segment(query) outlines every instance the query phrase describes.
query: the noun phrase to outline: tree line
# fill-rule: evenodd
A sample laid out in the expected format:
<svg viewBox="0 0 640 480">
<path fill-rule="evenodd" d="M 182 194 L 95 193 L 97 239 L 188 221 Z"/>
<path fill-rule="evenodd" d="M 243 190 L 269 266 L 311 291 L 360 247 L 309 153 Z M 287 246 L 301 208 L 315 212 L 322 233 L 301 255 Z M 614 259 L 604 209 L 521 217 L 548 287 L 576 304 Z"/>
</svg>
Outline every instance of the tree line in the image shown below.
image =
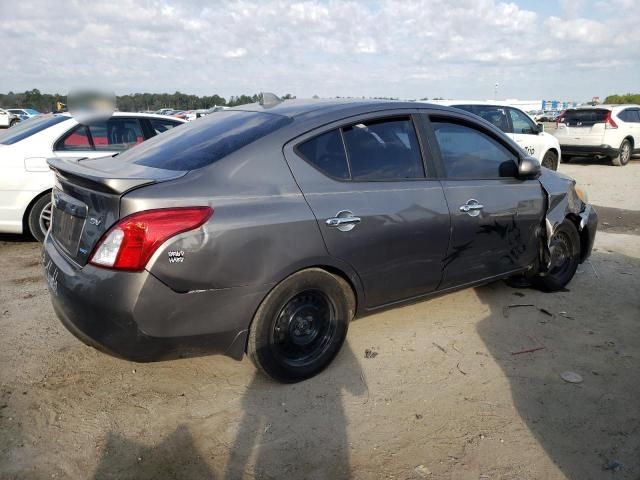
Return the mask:
<svg viewBox="0 0 640 480">
<path fill-rule="evenodd" d="M 171 108 L 177 110 L 184 110 L 207 109 L 216 106 L 227 106 L 231 107 L 260 101 L 260 94 L 231 96 L 228 100 L 218 95 L 204 96 L 190 95 L 177 91 L 173 93 L 136 93 L 116 97 L 116 106 L 121 111 L 154 111 L 163 108 Z M 67 95 L 42 93 L 37 88 L 20 93 L 11 92 L 4 94 L 0 93 L 0 107 L 7 108 L 32 108 L 42 112 L 52 112 L 57 101 L 67 104 Z M 290 94 L 286 94 L 280 98 L 289 99 L 296 97 Z"/>
<path fill-rule="evenodd" d="M 632 94 L 631 92 L 626 94 L 620 95 L 616 94 L 607 96 L 604 101 L 604 103 L 609 104 L 640 104 L 640 93 Z"/>
</svg>

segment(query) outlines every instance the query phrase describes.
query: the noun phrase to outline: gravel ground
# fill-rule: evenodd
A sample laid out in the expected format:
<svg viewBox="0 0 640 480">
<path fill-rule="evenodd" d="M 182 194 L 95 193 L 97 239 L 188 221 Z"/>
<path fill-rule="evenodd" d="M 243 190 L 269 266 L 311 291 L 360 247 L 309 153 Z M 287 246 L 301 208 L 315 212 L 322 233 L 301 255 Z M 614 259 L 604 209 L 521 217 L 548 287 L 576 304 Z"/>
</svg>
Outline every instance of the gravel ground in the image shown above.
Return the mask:
<svg viewBox="0 0 640 480">
<path fill-rule="evenodd" d="M 640 278 L 639 211 L 640 160 L 622 168 L 587 162 L 562 164 L 560 170 L 576 178 L 600 208 L 602 225 L 591 260 L 583 265 L 565 291 L 547 295 L 530 289 L 513 289 L 500 282 L 373 315 L 353 322 L 345 348 L 331 367 L 314 379 L 295 385 L 277 385 L 257 374 L 248 360 L 239 362 L 219 356 L 148 364 L 136 364 L 111 358 L 81 344 L 62 327 L 53 313 L 39 266 L 39 244 L 3 236 L 0 248 L 0 479 L 98 478 L 149 479 L 167 478 L 416 479 L 638 479 L 640 475 L 640 328 Z M 569 370 L 584 377 L 580 384 L 565 383 L 559 375 Z M 365 359 L 366 348 L 378 353 Z"/>
</svg>

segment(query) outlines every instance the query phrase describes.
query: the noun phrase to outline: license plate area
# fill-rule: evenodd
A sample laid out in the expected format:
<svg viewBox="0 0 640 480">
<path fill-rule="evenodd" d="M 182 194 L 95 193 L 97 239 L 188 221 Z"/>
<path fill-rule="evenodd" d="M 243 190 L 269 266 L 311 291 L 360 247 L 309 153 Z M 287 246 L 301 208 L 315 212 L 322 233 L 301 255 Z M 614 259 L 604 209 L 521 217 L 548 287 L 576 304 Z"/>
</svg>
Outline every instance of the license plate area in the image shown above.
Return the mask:
<svg viewBox="0 0 640 480">
<path fill-rule="evenodd" d="M 52 211 L 51 234 L 54 240 L 70 255 L 74 257 L 77 253 L 87 215 L 87 206 L 80 201 L 58 190 L 54 190 L 52 196 Z"/>
</svg>

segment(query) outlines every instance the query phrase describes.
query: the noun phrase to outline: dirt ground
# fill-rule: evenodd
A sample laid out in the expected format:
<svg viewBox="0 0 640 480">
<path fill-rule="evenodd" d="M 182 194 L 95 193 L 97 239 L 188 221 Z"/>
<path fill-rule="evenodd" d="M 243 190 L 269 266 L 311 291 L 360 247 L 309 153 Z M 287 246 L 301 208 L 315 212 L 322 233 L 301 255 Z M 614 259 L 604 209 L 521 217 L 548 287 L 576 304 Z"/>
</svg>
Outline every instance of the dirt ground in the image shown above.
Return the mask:
<svg viewBox="0 0 640 480">
<path fill-rule="evenodd" d="M 239 362 L 220 356 L 138 365 L 106 356 L 80 343 L 63 328 L 52 311 L 39 265 L 39 244 L 5 236 L 0 245 L 0 479 L 88 478 L 149 479 L 171 478 L 358 479 L 640 479 L 640 471 L 640 192 L 640 160 L 621 169 L 595 162 L 562 164 L 561 170 L 579 180 L 601 212 L 601 227 L 591 261 L 582 265 L 566 291 L 553 294 L 507 287 L 502 281 L 356 320 L 351 326 L 347 343 L 334 364 L 318 377 L 296 385 L 278 385 L 257 374 L 248 360 Z M 559 375 L 567 370 L 582 374 L 582 384 L 565 383 Z M 365 348 L 378 354 L 365 359 Z M 543 347 L 531 353 L 513 353 Z"/>
</svg>

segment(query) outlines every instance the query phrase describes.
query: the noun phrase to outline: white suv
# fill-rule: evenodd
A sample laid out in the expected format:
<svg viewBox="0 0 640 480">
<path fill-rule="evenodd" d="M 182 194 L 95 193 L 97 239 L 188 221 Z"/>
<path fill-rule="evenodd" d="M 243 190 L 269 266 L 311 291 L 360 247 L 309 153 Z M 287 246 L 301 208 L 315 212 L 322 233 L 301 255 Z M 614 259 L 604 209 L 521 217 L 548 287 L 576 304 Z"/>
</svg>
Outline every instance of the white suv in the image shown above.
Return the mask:
<svg viewBox="0 0 640 480">
<path fill-rule="evenodd" d="M 558 119 L 558 127 L 555 134 L 559 141 L 566 159 L 573 156 L 590 157 L 608 157 L 613 165 L 624 166 L 629 162 L 632 154 L 640 152 L 640 105 L 598 105 L 596 106 L 583 106 L 566 110 Z"/>
<path fill-rule="evenodd" d="M 561 155 L 561 149 L 558 141 L 554 136 L 543 131 L 543 127 L 539 125 L 525 112 L 504 102 L 449 100 L 445 101 L 433 101 L 432 103 L 458 108 L 477 115 L 493 124 L 504 132 L 514 140 L 530 155 L 538 159 L 543 166 L 553 170 L 557 170 Z"/>
</svg>

